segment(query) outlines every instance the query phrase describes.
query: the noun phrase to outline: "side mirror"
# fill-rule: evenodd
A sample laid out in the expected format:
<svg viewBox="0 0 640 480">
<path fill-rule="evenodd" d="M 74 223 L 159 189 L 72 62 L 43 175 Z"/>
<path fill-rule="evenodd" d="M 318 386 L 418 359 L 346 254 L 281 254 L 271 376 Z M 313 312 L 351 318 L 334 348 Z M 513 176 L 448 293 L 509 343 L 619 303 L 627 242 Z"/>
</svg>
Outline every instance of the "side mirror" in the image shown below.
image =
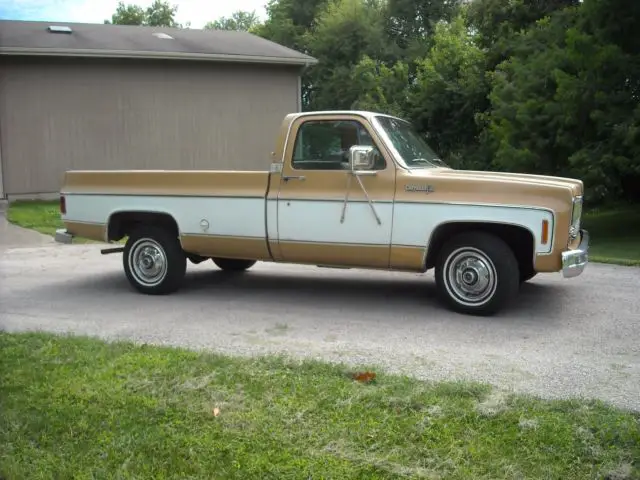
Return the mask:
<svg viewBox="0 0 640 480">
<path fill-rule="evenodd" d="M 352 171 L 365 170 L 371 170 L 373 167 L 375 162 L 374 147 L 370 146 L 363 146 L 355 145 L 350 148 L 349 152 L 350 166 Z"/>
</svg>

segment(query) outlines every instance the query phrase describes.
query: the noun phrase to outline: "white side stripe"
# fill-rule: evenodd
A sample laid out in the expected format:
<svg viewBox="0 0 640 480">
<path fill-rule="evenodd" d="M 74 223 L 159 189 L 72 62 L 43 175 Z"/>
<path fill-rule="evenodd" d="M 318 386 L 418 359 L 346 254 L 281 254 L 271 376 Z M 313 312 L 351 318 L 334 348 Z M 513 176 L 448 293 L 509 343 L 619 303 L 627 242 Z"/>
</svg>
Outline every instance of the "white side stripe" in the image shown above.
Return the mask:
<svg viewBox="0 0 640 480">
<path fill-rule="evenodd" d="M 205 234 L 265 238 L 265 200 L 247 198 L 181 197 L 128 196 L 74 195 L 66 195 L 67 214 L 64 218 L 74 221 L 106 223 L 111 215 L 120 211 L 133 211 L 167 213 L 175 219 L 182 234 Z M 205 231 L 201 226 L 201 220 L 206 220 L 210 227 Z"/>
<path fill-rule="evenodd" d="M 308 201 L 291 199 L 265 202 L 262 198 L 172 197 L 151 196 L 83 195 L 71 195 L 66 196 L 67 213 L 63 220 L 106 224 L 111 215 L 120 211 L 134 211 L 167 213 L 176 220 L 182 234 L 214 235 L 265 238 L 268 228 L 269 238 L 284 241 L 381 245 L 426 246 L 431 234 L 438 225 L 455 221 L 504 223 L 523 227 L 534 233 L 536 253 L 551 252 L 552 242 L 542 246 L 540 241 L 542 220 L 547 219 L 553 232 L 553 218 L 550 212 L 536 209 L 488 206 L 417 203 L 374 203 L 382 224 L 378 225 L 367 202 L 348 202 L 344 223 L 340 223 L 342 201 Z M 209 223 L 208 230 L 201 226 L 203 220 Z"/>
</svg>

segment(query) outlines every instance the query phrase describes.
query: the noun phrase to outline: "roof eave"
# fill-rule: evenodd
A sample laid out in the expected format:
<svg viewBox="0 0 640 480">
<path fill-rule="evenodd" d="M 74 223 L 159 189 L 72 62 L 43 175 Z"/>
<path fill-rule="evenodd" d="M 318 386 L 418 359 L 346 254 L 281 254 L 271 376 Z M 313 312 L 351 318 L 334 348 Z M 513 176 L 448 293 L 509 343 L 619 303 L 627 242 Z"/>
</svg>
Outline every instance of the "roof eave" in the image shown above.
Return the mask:
<svg viewBox="0 0 640 480">
<path fill-rule="evenodd" d="M 274 65 L 278 64 L 283 65 L 308 66 L 317 64 L 318 60 L 312 57 L 300 58 L 259 56 L 216 54 L 155 51 L 102 50 L 90 49 L 68 49 L 46 48 L 0 47 L 0 54 L 11 55 L 46 56 L 71 57 L 116 58 L 127 58 L 173 60 L 187 60 L 244 63 L 257 63 Z"/>
</svg>

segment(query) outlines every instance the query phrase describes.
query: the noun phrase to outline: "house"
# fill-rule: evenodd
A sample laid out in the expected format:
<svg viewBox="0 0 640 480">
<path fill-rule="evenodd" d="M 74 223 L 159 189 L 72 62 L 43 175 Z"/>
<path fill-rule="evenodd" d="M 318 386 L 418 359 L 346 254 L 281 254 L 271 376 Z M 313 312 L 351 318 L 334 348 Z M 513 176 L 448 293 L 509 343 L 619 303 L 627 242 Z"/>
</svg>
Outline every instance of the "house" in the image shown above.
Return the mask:
<svg viewBox="0 0 640 480">
<path fill-rule="evenodd" d="M 95 24 L 0 20 L 0 198 L 29 198 L 53 196 L 59 191 L 65 171 L 71 169 L 212 169 L 267 170 L 278 129 L 285 114 L 301 110 L 300 80 L 302 69 L 317 62 L 314 58 L 245 32 Z"/>
</svg>

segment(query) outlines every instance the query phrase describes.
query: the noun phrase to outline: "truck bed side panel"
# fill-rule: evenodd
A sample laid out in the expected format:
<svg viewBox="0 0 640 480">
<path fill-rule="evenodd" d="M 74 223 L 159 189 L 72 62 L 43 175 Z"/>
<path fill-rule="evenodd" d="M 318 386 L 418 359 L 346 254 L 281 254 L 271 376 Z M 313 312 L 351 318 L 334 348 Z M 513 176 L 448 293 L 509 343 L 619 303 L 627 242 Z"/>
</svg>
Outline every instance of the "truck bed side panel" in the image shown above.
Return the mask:
<svg viewBox="0 0 640 480">
<path fill-rule="evenodd" d="M 268 180 L 268 172 L 146 172 L 72 172 L 68 175 L 62 193 L 66 196 L 67 214 L 62 217 L 68 229 L 73 233 L 83 234 L 89 228 L 104 232 L 100 239 L 104 239 L 109 221 L 113 215 L 123 212 L 152 212 L 170 215 L 177 223 L 183 248 L 189 252 L 207 256 L 242 258 L 269 259 L 264 215 L 265 209 L 265 193 Z"/>
<path fill-rule="evenodd" d="M 199 171 L 193 170 L 175 171 L 137 170 L 117 171 L 71 171 L 66 173 L 61 194 L 131 194 L 147 195 L 204 196 L 265 197 L 269 173 L 265 171 L 252 172 L 218 171 Z"/>
</svg>

